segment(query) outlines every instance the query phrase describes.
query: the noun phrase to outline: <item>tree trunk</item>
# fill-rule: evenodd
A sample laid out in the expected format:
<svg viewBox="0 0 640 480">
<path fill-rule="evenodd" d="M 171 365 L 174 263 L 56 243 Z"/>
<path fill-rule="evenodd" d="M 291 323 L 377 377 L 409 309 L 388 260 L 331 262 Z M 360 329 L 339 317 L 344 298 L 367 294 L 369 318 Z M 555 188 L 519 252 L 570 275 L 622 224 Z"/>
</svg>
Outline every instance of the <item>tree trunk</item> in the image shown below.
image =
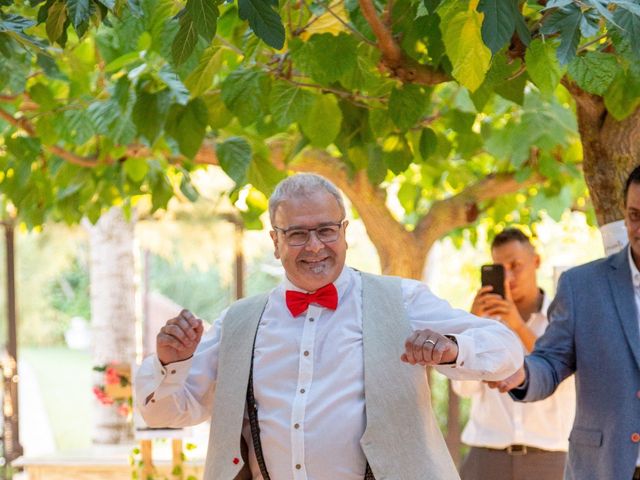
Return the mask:
<svg viewBox="0 0 640 480">
<path fill-rule="evenodd" d="M 114 207 L 103 215 L 95 226 L 90 227 L 91 262 L 90 266 L 92 327 L 93 331 L 93 360 L 95 365 L 104 365 L 112 362 L 133 364 L 135 357 L 135 303 L 133 246 L 134 222 L 125 220 L 122 209 Z M 123 443 L 132 439 L 132 429 L 126 418 L 118 413 L 115 406 L 102 405 L 96 399 L 94 407 L 94 421 L 92 439 L 95 444 L 112 444 Z M 102 374 L 96 373 L 95 383 L 103 383 Z"/>
<path fill-rule="evenodd" d="M 640 108 L 624 120 L 618 121 L 607 112 L 602 98 L 588 94 L 574 86 L 570 86 L 570 90 L 576 102 L 578 125 L 583 147 L 583 169 L 586 183 L 589 190 L 599 226 L 623 219 L 623 192 L 626 179 L 631 170 L 640 164 Z"/>
</svg>

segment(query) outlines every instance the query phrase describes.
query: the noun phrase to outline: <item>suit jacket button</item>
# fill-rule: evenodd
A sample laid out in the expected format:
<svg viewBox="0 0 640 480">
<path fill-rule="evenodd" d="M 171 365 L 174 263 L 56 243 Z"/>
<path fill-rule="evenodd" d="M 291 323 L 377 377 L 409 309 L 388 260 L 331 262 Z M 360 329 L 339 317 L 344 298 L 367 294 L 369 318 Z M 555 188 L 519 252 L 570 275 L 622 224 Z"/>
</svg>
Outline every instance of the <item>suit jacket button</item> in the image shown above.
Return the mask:
<svg viewBox="0 0 640 480">
<path fill-rule="evenodd" d="M 631 436 L 631 441 L 635 443 L 636 443 L 640 442 L 640 433 L 634 432 Z"/>
</svg>

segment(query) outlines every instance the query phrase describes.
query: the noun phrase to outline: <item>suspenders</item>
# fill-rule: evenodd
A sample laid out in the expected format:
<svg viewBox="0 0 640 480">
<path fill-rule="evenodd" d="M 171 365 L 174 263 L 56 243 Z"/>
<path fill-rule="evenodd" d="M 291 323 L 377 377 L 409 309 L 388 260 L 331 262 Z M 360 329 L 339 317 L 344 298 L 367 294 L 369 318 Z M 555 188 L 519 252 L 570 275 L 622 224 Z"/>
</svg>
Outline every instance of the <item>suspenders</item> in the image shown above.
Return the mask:
<svg viewBox="0 0 640 480">
<path fill-rule="evenodd" d="M 258 417 L 258 410 L 253 391 L 253 352 L 252 357 L 247 391 L 246 402 L 251 430 L 252 440 L 257 461 L 261 473 L 264 480 L 271 480 L 267 470 L 262 450 Z M 367 461 L 364 480 L 376 480 Z"/>
</svg>

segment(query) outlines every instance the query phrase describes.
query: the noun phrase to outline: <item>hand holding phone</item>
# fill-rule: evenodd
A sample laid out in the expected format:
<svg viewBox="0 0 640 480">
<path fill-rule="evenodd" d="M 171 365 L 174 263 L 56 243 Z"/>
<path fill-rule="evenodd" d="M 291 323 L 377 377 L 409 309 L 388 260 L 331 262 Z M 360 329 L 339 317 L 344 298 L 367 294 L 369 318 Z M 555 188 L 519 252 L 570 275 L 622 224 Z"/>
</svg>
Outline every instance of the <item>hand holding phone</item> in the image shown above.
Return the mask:
<svg viewBox="0 0 640 480">
<path fill-rule="evenodd" d="M 481 266 L 481 280 L 482 286 L 492 286 L 492 293 L 498 294 L 503 298 L 505 298 L 505 272 L 503 264 L 489 264 Z"/>
</svg>

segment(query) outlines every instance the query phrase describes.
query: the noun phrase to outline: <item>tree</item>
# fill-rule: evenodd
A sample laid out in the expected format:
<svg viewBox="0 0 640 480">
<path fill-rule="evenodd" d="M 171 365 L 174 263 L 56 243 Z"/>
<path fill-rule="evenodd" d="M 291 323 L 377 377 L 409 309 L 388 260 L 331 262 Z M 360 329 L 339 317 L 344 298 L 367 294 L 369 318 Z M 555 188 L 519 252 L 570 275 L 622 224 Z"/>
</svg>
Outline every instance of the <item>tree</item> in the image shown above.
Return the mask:
<svg viewBox="0 0 640 480">
<path fill-rule="evenodd" d="M 233 199 L 247 183 L 253 185 L 245 217 L 251 225 L 265 205 L 264 197 L 287 170 L 315 170 L 333 179 L 350 197 L 380 254 L 383 271 L 419 278 L 431 244 L 444 235 L 474 224 L 481 211 L 491 223 L 509 216 L 522 223 L 535 223 L 543 206 L 556 218 L 567 206 L 585 207 L 576 124 L 569 105 L 569 90 L 557 86 L 565 72 L 553 56 L 564 45 L 565 33 L 543 38 L 540 25 L 566 17 L 573 4 L 541 6 L 533 1 L 504 8 L 498 2 L 418 1 L 402 0 L 376 5 L 369 0 L 337 2 L 282 2 L 231 2 L 191 0 L 180 6 L 164 0 L 145 0 L 139 3 L 55 0 L 29 7 L 6 6 L 2 17 L 3 107 L 0 116 L 6 123 L 3 192 L 29 226 L 36 226 L 47 216 L 73 223 L 85 215 L 94 222 L 109 205 L 122 203 L 126 212 L 140 195 L 151 194 L 154 210 L 163 207 L 174 194 L 192 199 L 198 195 L 189 182 L 189 173 L 200 164 L 218 164 L 236 183 Z M 403 209 L 398 219 L 385 204 L 390 185 Z M 622 73 L 631 47 L 620 54 L 593 52 L 615 60 Z M 637 18 L 624 2 L 616 2 L 615 16 Z M 606 21 L 600 29 L 608 37 L 623 30 Z M 593 7 L 575 15 L 589 22 L 600 9 Z M 595 44 L 585 47 L 578 58 L 592 54 Z M 526 49 L 520 36 L 528 42 L 527 28 L 535 38 Z M 619 33 L 616 43 L 625 46 L 630 41 Z M 46 47 L 46 38 L 58 48 Z"/>
</svg>

